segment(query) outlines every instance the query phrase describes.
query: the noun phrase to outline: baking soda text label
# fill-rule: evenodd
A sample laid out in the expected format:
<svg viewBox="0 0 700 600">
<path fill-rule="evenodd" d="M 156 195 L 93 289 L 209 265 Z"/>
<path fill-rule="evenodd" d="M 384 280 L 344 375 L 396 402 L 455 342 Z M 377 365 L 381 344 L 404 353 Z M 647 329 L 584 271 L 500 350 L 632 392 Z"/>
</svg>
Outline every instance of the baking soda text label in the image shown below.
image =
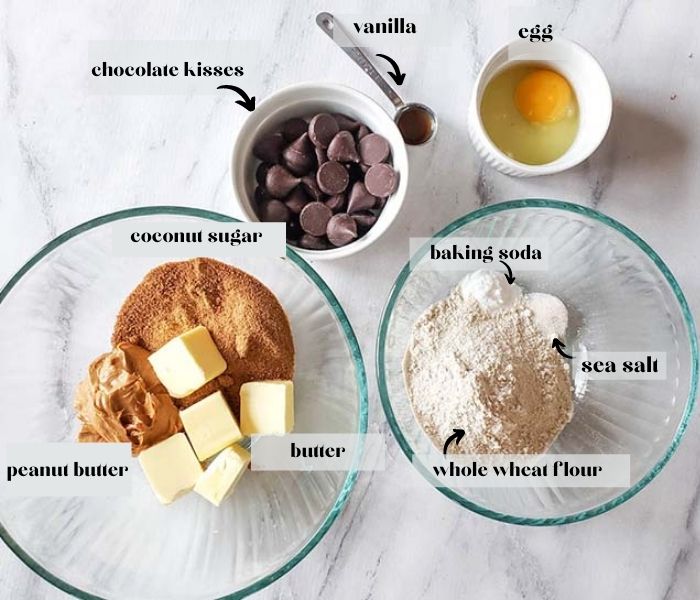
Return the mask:
<svg viewBox="0 0 700 600">
<path fill-rule="evenodd" d="M 507 262 L 516 276 L 518 271 L 543 271 L 549 268 L 549 245 L 547 239 L 535 238 L 465 238 L 444 239 L 436 238 L 410 238 L 410 250 L 412 267 L 423 261 L 422 268 L 445 271 L 454 270 L 503 269 L 501 261 Z"/>
</svg>

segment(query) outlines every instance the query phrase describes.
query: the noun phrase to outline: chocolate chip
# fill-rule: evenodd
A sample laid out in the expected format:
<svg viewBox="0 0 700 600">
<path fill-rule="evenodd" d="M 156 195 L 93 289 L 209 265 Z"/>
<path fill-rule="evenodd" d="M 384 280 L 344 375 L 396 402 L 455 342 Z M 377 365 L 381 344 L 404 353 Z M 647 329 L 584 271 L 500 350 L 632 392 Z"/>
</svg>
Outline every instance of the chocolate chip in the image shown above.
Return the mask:
<svg viewBox="0 0 700 600">
<path fill-rule="evenodd" d="M 337 123 L 340 130 L 344 130 L 352 132 L 356 132 L 361 125 L 361 123 L 351 118 L 346 115 L 339 113 L 333 113 L 333 117 L 334 117 Z"/>
<path fill-rule="evenodd" d="M 305 191 L 310 196 L 312 200 L 318 201 L 322 200 L 324 195 L 318 185 L 316 179 L 315 174 L 312 174 L 302 177 L 301 184 Z"/>
<path fill-rule="evenodd" d="M 317 165 L 319 166 L 328 161 L 328 156 L 326 150 L 317 146 L 314 146 L 316 155 Z"/>
<path fill-rule="evenodd" d="M 253 147 L 253 154 L 259 159 L 264 162 L 276 164 L 280 162 L 282 149 L 285 145 L 285 141 L 281 133 L 274 133 L 273 134 L 267 135 L 258 140 Z"/>
<path fill-rule="evenodd" d="M 392 194 L 396 189 L 398 182 L 398 178 L 397 174 L 391 166 L 383 163 L 372 165 L 365 175 L 365 185 L 367 189 L 372 195 L 384 198 Z"/>
<path fill-rule="evenodd" d="M 328 248 L 328 245 L 325 240 L 321 237 L 315 236 L 309 234 L 305 234 L 301 236 L 299 242 L 299 246 L 306 249 L 313 250 L 324 250 Z"/>
<path fill-rule="evenodd" d="M 368 127 L 363 124 L 361 124 L 356 133 L 356 139 L 359 141 L 371 133 L 371 131 Z"/>
<path fill-rule="evenodd" d="M 347 188 L 349 181 L 349 175 L 346 169 L 341 163 L 334 161 L 328 161 L 319 167 L 316 176 L 318 186 L 324 193 L 332 195 L 338 194 L 342 192 Z"/>
<path fill-rule="evenodd" d="M 330 197 L 329 199 L 325 201 L 326 206 L 327 206 L 331 209 L 333 213 L 337 213 L 345 210 L 346 200 L 345 194 L 339 194 Z"/>
<path fill-rule="evenodd" d="M 363 137 L 359 143 L 359 151 L 363 163 L 367 165 L 372 165 L 381 163 L 389 157 L 390 153 L 390 146 L 387 140 L 383 137 L 375 133 L 371 133 Z"/>
<path fill-rule="evenodd" d="M 278 200 L 269 200 L 261 205 L 260 210 L 260 217 L 263 222 L 285 222 L 289 218 L 290 213 L 285 204 Z"/>
<path fill-rule="evenodd" d="M 269 163 L 261 162 L 258 166 L 256 170 L 256 174 L 255 175 L 257 183 L 261 186 L 265 184 L 265 179 L 267 172 L 271 166 Z"/>
<path fill-rule="evenodd" d="M 308 174 L 315 165 L 315 155 L 313 151 L 314 147 L 309 138 L 308 134 L 305 132 L 293 142 L 283 151 L 282 156 L 285 166 L 295 175 L 300 176 Z"/>
<path fill-rule="evenodd" d="M 370 212 L 359 212 L 351 215 L 357 224 L 360 231 L 364 234 L 377 222 L 378 216 Z"/>
<path fill-rule="evenodd" d="M 300 187 L 296 187 L 289 195 L 284 202 L 285 204 L 292 214 L 298 215 L 301 211 L 311 200 L 305 192 Z"/>
<path fill-rule="evenodd" d="M 271 199 L 271 197 L 267 191 L 263 186 L 256 186 L 254 193 L 255 200 L 259 203 L 261 203 L 267 200 Z"/>
<path fill-rule="evenodd" d="M 390 195 L 396 190 L 399 175 L 391 165 L 391 148 L 387 139 L 373 132 L 364 123 L 342 113 L 317 113 L 309 120 L 303 115 L 285 120 L 274 133 L 269 133 L 256 140 L 252 152 L 261 162 L 256 166 L 255 175 L 254 205 L 261 221 L 285 222 L 287 241 L 302 248 L 319 251 L 348 244 L 365 234 L 375 225 Z"/>
<path fill-rule="evenodd" d="M 291 118 L 284 122 L 282 126 L 282 134 L 287 142 L 291 142 L 295 140 L 308 130 L 308 124 L 303 118 Z"/>
<path fill-rule="evenodd" d="M 332 140 L 328 146 L 327 155 L 330 160 L 341 162 L 349 162 L 358 163 L 360 160 L 355 141 L 352 135 L 349 131 L 340 131 Z"/>
<path fill-rule="evenodd" d="M 325 149 L 339 130 L 337 122 L 330 114 L 324 113 L 319 113 L 312 118 L 309 124 L 308 129 L 309 136 L 314 145 L 318 146 Z"/>
<path fill-rule="evenodd" d="M 301 180 L 296 177 L 285 168 L 279 165 L 273 165 L 268 171 L 266 175 L 266 188 L 270 195 L 275 198 L 283 198 L 288 195 L 291 190 L 298 185 Z"/>
<path fill-rule="evenodd" d="M 353 184 L 349 197 L 348 208 L 348 214 L 371 209 L 377 204 L 377 199 L 374 195 L 370 194 L 363 182 L 359 181 Z"/>
<path fill-rule="evenodd" d="M 328 222 L 326 232 L 328 239 L 334 246 L 338 247 L 346 245 L 358 238 L 357 225 L 354 219 L 349 215 L 345 213 L 341 213 L 333 216 Z"/>
<path fill-rule="evenodd" d="M 331 209 L 321 202 L 311 202 L 304 207 L 300 214 L 300 224 L 303 230 L 307 233 L 316 236 L 323 236 L 326 232 L 326 227 L 332 215 Z"/>
</svg>

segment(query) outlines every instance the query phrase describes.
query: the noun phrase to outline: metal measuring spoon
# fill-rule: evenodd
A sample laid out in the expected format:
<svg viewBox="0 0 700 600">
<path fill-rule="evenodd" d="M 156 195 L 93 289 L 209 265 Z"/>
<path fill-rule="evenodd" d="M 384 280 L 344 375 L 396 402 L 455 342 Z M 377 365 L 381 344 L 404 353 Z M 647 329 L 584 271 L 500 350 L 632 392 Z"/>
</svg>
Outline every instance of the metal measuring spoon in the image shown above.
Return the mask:
<svg viewBox="0 0 700 600">
<path fill-rule="evenodd" d="M 380 88 L 396 108 L 394 119 L 406 143 L 410 145 L 420 145 L 432 140 L 436 133 L 438 124 L 437 117 L 433 110 L 427 106 L 419 103 L 405 103 L 375 68 L 365 53 L 358 46 L 342 46 L 334 37 L 335 30 L 341 33 L 347 40 L 351 39 L 345 29 L 336 21 L 331 13 L 321 12 L 316 17 L 316 23 Z"/>
</svg>

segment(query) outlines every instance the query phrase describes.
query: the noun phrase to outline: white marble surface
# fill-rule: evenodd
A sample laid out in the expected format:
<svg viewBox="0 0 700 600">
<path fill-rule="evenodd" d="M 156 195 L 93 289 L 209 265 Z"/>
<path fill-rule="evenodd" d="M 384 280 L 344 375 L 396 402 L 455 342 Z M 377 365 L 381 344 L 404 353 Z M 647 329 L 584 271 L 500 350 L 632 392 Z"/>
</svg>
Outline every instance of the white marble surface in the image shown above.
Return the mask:
<svg viewBox="0 0 700 600">
<path fill-rule="evenodd" d="M 387 471 L 361 476 L 344 513 L 316 549 L 289 574 L 259 594 L 258 598 L 490 598 L 683 600 L 700 597 L 700 469 L 700 427 L 695 417 L 677 454 L 654 482 L 628 503 L 594 520 L 566 527 L 537 529 L 503 525 L 467 512 L 429 487 L 409 483 L 417 477 L 387 430 L 374 384 L 374 340 L 381 309 L 395 275 L 407 258 L 409 236 L 426 236 L 481 204 L 528 196 L 559 198 L 597 207 L 633 228 L 659 252 L 677 276 L 695 312 L 700 305 L 699 242 L 700 204 L 700 54 L 698 6 L 691 0 L 660 2 L 637 0 L 564 1 L 540 6 L 538 11 L 556 30 L 582 43 L 598 57 L 610 78 L 616 104 L 609 136 L 592 159 L 569 173 L 539 179 L 513 180 L 482 166 L 466 136 L 466 107 L 474 75 L 487 54 L 513 34 L 509 27 L 510 4 L 485 0 L 481 2 L 432 2 L 429 10 L 454 14 L 449 46 L 424 48 L 419 57 L 401 63 L 408 75 L 401 91 L 406 97 L 428 103 L 440 114 L 441 128 L 434 144 L 409 152 L 413 176 L 404 212 L 384 239 L 364 255 L 317 267 L 344 305 L 361 342 L 371 386 L 371 423 L 386 434 L 390 453 Z M 96 96 L 86 93 L 83 70 L 87 39 L 200 39 L 257 38 L 264 42 L 256 67 L 264 75 L 256 96 L 261 99 L 280 86 L 303 80 L 328 79 L 350 84 L 386 104 L 369 80 L 314 27 L 315 12 L 349 6 L 318 2 L 110 1 L 100 3 L 19 1 L 0 4 L 0 278 L 7 278 L 39 247 L 60 232 L 87 219 L 116 209 L 151 204 L 193 205 L 228 213 L 234 212 L 228 169 L 230 143 L 246 113 L 225 96 Z M 2 545 L 0 549 L 0 596 L 21 599 L 67 597 L 35 575 Z M 351 3 L 353 10 L 370 12 L 377 2 Z"/>
</svg>

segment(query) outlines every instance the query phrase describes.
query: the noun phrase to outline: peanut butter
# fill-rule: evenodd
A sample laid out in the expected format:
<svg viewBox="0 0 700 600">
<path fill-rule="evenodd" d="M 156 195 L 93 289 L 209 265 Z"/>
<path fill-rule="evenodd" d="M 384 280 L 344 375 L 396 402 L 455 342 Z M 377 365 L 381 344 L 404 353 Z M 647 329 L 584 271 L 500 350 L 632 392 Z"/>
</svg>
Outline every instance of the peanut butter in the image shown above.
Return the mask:
<svg viewBox="0 0 700 600">
<path fill-rule="evenodd" d="M 79 441 L 90 442 L 98 441 L 131 443 L 133 455 L 137 455 L 144 450 L 180 431 L 181 427 L 178 410 L 155 374 L 147 358 L 150 353 L 139 346 L 122 342 L 110 352 L 100 356 L 90 365 L 87 378 L 78 386 L 74 406 L 83 425 L 78 437 Z"/>
</svg>

